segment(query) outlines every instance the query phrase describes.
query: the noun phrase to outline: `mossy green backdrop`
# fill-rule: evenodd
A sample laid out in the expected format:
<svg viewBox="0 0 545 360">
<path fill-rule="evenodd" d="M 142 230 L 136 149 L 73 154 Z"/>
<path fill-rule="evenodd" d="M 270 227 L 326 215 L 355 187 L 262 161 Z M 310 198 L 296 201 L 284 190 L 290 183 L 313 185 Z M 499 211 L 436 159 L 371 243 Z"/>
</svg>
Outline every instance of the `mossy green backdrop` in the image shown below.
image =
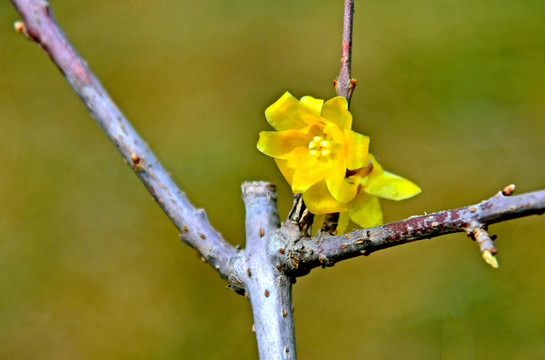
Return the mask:
<svg viewBox="0 0 545 360">
<path fill-rule="evenodd" d="M 0 359 L 257 359 L 249 301 L 224 288 L 225 282 L 180 241 L 176 230 L 89 115 L 51 61 L 38 46 L 13 31 L 12 23 L 19 18 L 8 1 L 0 3 Z M 270 130 L 262 112 L 287 89 L 298 97 L 309 94 L 322 99 L 334 96 L 333 79 L 339 72 L 343 1 L 220 1 L 58 0 L 52 2 L 55 15 L 68 36 L 114 98 L 196 206 L 205 208 L 211 221 L 230 243 L 244 245 L 244 214 L 239 185 L 246 180 L 266 180 L 278 184 L 278 205 L 284 219 L 291 204 L 291 193 L 272 160 L 255 150 L 259 130 Z M 545 5 L 542 0 L 453 1 L 364 1 L 356 1 L 353 47 L 353 75 L 359 81 L 351 103 L 355 130 L 371 136 L 371 151 L 379 155 L 385 167 L 418 183 L 424 191 L 416 198 L 399 203 L 383 202 L 386 221 L 477 203 L 514 182 L 519 194 L 545 188 Z M 401 246 L 313 271 L 293 286 L 297 344 L 300 359 L 540 359 L 545 357 L 545 218 L 534 216 L 490 227 L 498 237 L 500 270 L 493 270 L 480 259 L 477 246 L 462 233 Z"/>
</svg>

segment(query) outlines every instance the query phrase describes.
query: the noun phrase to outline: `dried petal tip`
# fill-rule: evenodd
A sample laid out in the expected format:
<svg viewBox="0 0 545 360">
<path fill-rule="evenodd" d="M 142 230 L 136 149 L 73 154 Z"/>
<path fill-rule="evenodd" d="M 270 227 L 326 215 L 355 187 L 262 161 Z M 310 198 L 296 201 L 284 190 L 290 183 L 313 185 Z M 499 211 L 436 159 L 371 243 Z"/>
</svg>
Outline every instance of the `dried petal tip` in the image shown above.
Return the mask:
<svg viewBox="0 0 545 360">
<path fill-rule="evenodd" d="M 507 186 L 502 190 L 502 194 L 505 196 L 509 196 L 513 194 L 516 188 L 514 184 L 511 184 Z"/>
<path fill-rule="evenodd" d="M 482 254 L 482 257 L 487 264 L 496 269 L 499 268 L 499 265 L 496 257 L 492 254 L 490 250 L 486 249 Z"/>
</svg>

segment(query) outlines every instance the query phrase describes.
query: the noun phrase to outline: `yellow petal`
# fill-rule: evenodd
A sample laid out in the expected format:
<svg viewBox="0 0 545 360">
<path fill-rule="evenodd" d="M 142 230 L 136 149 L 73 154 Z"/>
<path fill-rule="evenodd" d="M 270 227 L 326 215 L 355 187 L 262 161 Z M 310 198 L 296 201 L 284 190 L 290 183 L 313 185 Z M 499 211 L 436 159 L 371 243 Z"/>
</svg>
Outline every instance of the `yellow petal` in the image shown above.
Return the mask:
<svg viewBox="0 0 545 360">
<path fill-rule="evenodd" d="M 345 139 L 346 159 L 346 163 L 347 169 L 352 170 L 360 169 L 368 164 L 369 158 L 369 154 L 368 150 L 369 146 L 370 138 L 367 136 L 360 134 L 348 129 L 344 130 Z"/>
<path fill-rule="evenodd" d="M 300 101 L 288 92 L 286 92 L 274 103 L 268 107 L 265 111 L 266 118 L 273 128 L 279 131 L 294 129 L 299 129 L 307 125 L 301 118 L 297 109 Z"/>
<path fill-rule="evenodd" d="M 306 169 L 316 167 L 319 160 L 314 156 L 310 154 L 308 147 L 299 147 L 296 148 L 286 156 L 287 161 L 288 159 L 289 166 L 299 169 Z"/>
<path fill-rule="evenodd" d="M 344 158 L 345 148 L 345 137 L 343 131 L 335 124 L 328 124 L 322 128 L 323 133 L 329 138 L 331 142 L 331 146 L 336 150 L 341 151 Z"/>
<path fill-rule="evenodd" d="M 375 156 L 373 154 L 369 154 L 369 158 L 371 161 L 373 166 L 373 170 L 371 171 L 375 174 L 378 174 L 383 172 L 384 171 L 382 167 L 378 161 L 377 161 Z"/>
<path fill-rule="evenodd" d="M 327 187 L 332 196 L 338 201 L 342 203 L 348 203 L 355 198 L 359 184 L 359 180 L 354 177 L 349 178 L 345 178 L 346 170 L 344 158 L 342 158 L 342 154 L 338 154 L 338 159 L 333 159 L 332 162 L 333 166 L 329 170 L 326 175 L 326 181 Z"/>
<path fill-rule="evenodd" d="M 286 160 L 274 159 L 278 167 L 282 174 L 285 178 L 287 182 L 291 185 L 293 176 L 295 169 L 289 166 L 287 161 Z"/>
<path fill-rule="evenodd" d="M 295 193 L 302 193 L 304 192 L 313 185 L 322 180 L 323 180 L 328 171 L 328 164 L 324 164 L 322 161 L 318 161 L 315 166 L 307 169 L 296 168 L 292 180 L 292 191 Z"/>
<path fill-rule="evenodd" d="M 264 131 L 260 132 L 257 147 L 260 151 L 269 156 L 281 159 L 286 159 L 291 152 L 298 147 L 306 148 L 308 145 L 308 141 L 304 138 L 301 135 L 297 130 L 288 130 L 284 131 Z"/>
<path fill-rule="evenodd" d="M 303 193 L 303 199 L 307 207 L 311 213 L 316 214 L 323 214 L 346 211 L 348 205 L 340 203 L 333 198 L 327 189 L 325 181 L 320 181 L 311 187 Z"/>
<path fill-rule="evenodd" d="M 349 224 L 350 218 L 348 212 L 342 212 L 339 214 L 339 218 L 337 228 L 337 233 L 340 234 L 344 234 Z"/>
<path fill-rule="evenodd" d="M 420 193 L 421 189 L 417 185 L 402 177 L 384 170 L 382 168 L 373 155 L 369 155 L 373 165 L 373 169 L 369 176 L 362 179 L 361 183 L 365 192 L 372 195 L 391 200 L 403 200 L 414 196 Z"/>
<path fill-rule="evenodd" d="M 393 200 L 403 200 L 414 196 L 420 193 L 421 189 L 415 184 L 408 180 L 390 172 L 385 171 L 380 174 L 375 176 L 371 173 L 368 178 L 364 187 L 364 191 L 369 194 L 383 198 Z"/>
<path fill-rule="evenodd" d="M 320 99 L 317 99 L 311 96 L 303 96 L 299 102 L 298 110 L 299 108 L 299 110 L 317 117 L 320 117 L 324 100 Z"/>
<path fill-rule="evenodd" d="M 298 114 L 302 120 L 308 125 L 319 123 L 324 123 L 324 121 L 321 117 L 321 112 L 324 100 L 320 99 L 316 99 L 310 96 L 303 96 L 300 101 L 297 108 Z"/>
<path fill-rule="evenodd" d="M 352 116 L 348 109 L 348 105 L 347 101 L 344 97 L 338 96 L 331 99 L 324 103 L 322 110 L 321 115 L 324 118 L 328 121 L 336 124 L 343 130 L 351 128 L 352 122 Z"/>
<path fill-rule="evenodd" d="M 348 210 L 351 220 L 363 228 L 366 228 L 381 225 L 383 220 L 382 213 L 379 201 L 377 197 L 368 194 L 362 191 L 356 197 L 349 205 L 349 209 Z"/>
</svg>

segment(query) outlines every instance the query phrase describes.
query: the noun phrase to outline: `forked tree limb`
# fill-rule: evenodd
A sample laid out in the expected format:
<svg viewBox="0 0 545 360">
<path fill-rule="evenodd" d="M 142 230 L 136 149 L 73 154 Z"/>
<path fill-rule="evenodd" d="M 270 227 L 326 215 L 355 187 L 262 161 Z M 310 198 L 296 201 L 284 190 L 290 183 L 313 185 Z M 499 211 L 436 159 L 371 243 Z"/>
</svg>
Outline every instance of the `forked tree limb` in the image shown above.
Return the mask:
<svg viewBox="0 0 545 360">
<path fill-rule="evenodd" d="M 242 253 L 229 245 L 209 223 L 203 210 L 195 208 L 174 182 L 144 141 L 113 102 L 106 91 L 71 45 L 54 20 L 49 4 L 44 0 L 11 0 L 25 22 L 16 24 L 16 29 L 39 44 L 55 63 L 88 108 L 92 115 L 168 216 L 180 230 L 182 240 L 199 251 L 205 261 L 209 262 L 230 284 L 233 289 L 244 294 L 244 279 L 235 274 L 233 263 L 242 257 Z M 283 227 L 284 235 L 282 241 L 278 242 L 278 251 L 271 255 L 277 257 L 282 270 L 287 274 L 298 276 L 317 266 L 330 266 L 341 260 L 369 253 L 381 249 L 421 239 L 434 237 L 453 232 L 464 231 L 478 241 L 482 252 L 487 250 L 495 252 L 491 239 L 486 232 L 486 226 L 492 223 L 543 212 L 545 208 L 544 191 L 510 197 L 506 194 L 498 195 L 477 205 L 417 217 L 364 230 L 357 230 L 349 234 L 340 236 L 326 236 L 332 231 L 323 231 L 316 240 L 308 237 L 312 217 L 301 203 L 299 208 L 292 212 Z M 350 78 L 351 35 L 353 9 L 353 0 L 346 0 L 341 71 L 336 83 L 338 94 L 349 97 L 355 83 Z M 296 204 L 301 201 L 300 196 L 296 196 Z M 290 226 L 295 221 L 298 227 Z M 335 225 L 335 218 L 330 221 Z"/>
<path fill-rule="evenodd" d="M 15 23 L 15 28 L 40 45 L 53 61 L 79 96 L 91 114 L 122 155 L 126 163 L 128 163 L 157 202 L 180 231 L 182 241 L 196 249 L 223 277 L 228 279 L 232 273 L 232 260 L 237 253 L 236 249 L 226 242 L 222 237 L 209 223 L 204 210 L 195 208 L 175 183 L 145 142 L 122 113 L 84 61 L 72 46 L 54 19 L 49 3 L 44 0 L 11 0 L 24 21 Z"/>
</svg>

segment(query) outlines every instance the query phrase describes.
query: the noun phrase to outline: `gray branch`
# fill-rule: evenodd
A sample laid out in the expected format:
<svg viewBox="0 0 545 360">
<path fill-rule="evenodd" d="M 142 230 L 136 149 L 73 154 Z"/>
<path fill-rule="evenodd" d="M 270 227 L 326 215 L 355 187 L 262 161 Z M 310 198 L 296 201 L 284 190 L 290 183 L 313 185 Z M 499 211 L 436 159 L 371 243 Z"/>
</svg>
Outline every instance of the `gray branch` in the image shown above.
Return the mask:
<svg viewBox="0 0 545 360">
<path fill-rule="evenodd" d="M 173 180 L 146 143 L 132 126 L 91 71 L 85 62 L 71 45 L 57 24 L 47 0 L 12 0 L 13 4 L 23 19 L 24 23 L 16 23 L 16 30 L 20 31 L 40 45 L 58 67 L 97 122 L 157 202 L 181 232 L 183 242 L 196 249 L 224 278 L 228 278 L 237 290 L 237 280 L 230 277 L 232 267 L 230 263 L 236 252 L 209 223 L 204 210 L 195 208 Z"/>
<path fill-rule="evenodd" d="M 246 234 L 247 242 L 242 266 L 243 270 L 239 276 L 244 278 L 246 290 L 251 303 L 254 319 L 254 327 L 256 334 L 260 359 L 296 359 L 291 293 L 291 278 L 280 272 L 280 266 L 270 254 L 277 247 L 278 238 L 285 234 L 282 230 L 278 231 L 279 221 L 276 205 L 276 194 L 274 185 L 264 182 L 248 182 L 243 185 L 243 197 L 246 208 Z"/>
</svg>

